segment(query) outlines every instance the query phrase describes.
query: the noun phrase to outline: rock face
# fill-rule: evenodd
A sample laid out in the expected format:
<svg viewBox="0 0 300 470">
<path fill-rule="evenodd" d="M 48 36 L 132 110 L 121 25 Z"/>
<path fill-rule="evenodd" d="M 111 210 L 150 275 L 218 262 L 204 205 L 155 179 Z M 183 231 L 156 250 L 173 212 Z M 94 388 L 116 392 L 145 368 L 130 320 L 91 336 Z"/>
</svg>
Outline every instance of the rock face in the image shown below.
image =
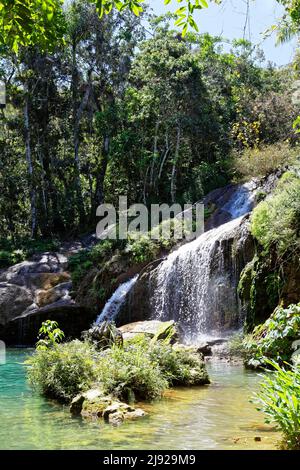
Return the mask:
<svg viewBox="0 0 300 470">
<path fill-rule="evenodd" d="M 73 416 L 81 415 L 83 417 L 93 419 L 102 418 L 105 422 L 115 426 L 122 424 L 126 420 L 134 420 L 146 416 L 146 412 L 139 408 L 135 408 L 132 406 L 115 399 L 109 395 L 105 395 L 101 389 L 95 388 L 79 395 L 73 399 L 70 407 L 70 411 Z"/>
<path fill-rule="evenodd" d="M 88 309 L 84 309 L 75 303 L 69 295 L 72 285 L 70 278 L 70 274 L 66 271 L 68 263 L 67 255 L 60 253 L 45 253 L 33 256 L 31 260 L 20 263 L 0 272 L 0 329 L 1 339 L 5 340 L 7 344 L 34 344 L 41 323 L 47 319 L 56 320 L 64 331 L 67 337 L 74 337 L 79 335 L 81 331 L 89 325 L 91 320 Z"/>
<path fill-rule="evenodd" d="M 245 327 L 246 331 L 252 331 L 255 326 L 265 322 L 279 304 L 286 308 L 291 304 L 298 304 L 300 297 L 300 268 L 299 261 L 295 258 L 291 258 L 287 259 L 279 272 L 278 267 L 280 264 L 277 259 L 275 251 L 267 254 L 257 253 L 251 261 L 247 264 L 242 273 L 239 284 L 239 294 L 242 307 L 245 317 Z"/>
</svg>

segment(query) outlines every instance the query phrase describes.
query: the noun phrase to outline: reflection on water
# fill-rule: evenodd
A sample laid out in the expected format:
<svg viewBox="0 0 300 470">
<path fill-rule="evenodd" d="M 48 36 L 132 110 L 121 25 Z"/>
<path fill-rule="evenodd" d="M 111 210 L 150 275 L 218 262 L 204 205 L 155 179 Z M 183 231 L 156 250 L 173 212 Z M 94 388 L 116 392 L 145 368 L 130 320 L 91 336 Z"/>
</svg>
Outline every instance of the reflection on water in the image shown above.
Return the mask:
<svg viewBox="0 0 300 470">
<path fill-rule="evenodd" d="M 26 383 L 23 362 L 29 350 L 9 350 L 7 354 L 7 365 L 0 365 L 0 449 L 102 449 L 106 450 L 129 449 L 172 449 L 274 449 L 279 435 L 263 423 L 263 417 L 248 400 L 260 380 L 256 373 L 244 371 L 242 367 L 224 364 L 209 364 L 209 372 L 213 383 L 209 386 L 188 389 L 184 388 L 168 391 L 164 400 L 142 406 L 151 414 L 142 420 L 126 423 L 116 429 L 101 422 L 89 421 L 71 417 L 68 408 L 46 400 L 32 392 Z M 258 437 L 262 441 L 254 441 Z"/>
</svg>

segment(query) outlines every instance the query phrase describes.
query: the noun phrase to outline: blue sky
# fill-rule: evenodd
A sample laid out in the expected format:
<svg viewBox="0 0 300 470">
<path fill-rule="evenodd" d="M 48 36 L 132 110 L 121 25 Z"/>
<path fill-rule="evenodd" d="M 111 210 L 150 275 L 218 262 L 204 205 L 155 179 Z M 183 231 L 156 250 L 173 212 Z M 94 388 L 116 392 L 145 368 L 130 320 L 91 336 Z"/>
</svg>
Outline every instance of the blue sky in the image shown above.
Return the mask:
<svg viewBox="0 0 300 470">
<path fill-rule="evenodd" d="M 265 53 L 266 61 L 271 61 L 279 65 L 284 65 L 291 62 L 296 45 L 296 40 L 283 45 L 276 46 L 275 35 L 263 40 L 263 32 L 274 23 L 281 16 L 283 9 L 275 0 L 251 0 L 250 5 L 249 24 L 247 24 L 246 39 L 250 38 L 253 43 L 260 44 Z M 223 6 L 218 6 L 211 3 L 208 9 L 196 13 L 197 24 L 202 32 L 208 32 L 213 35 L 221 35 L 228 39 L 238 38 L 243 37 L 243 32 L 246 16 L 246 0 L 224 0 Z M 172 9 L 169 5 L 164 7 L 164 0 L 148 0 L 147 4 L 150 4 L 156 14 L 161 14 Z M 174 0 L 172 0 L 173 8 L 174 9 L 178 8 L 178 3 Z"/>
</svg>

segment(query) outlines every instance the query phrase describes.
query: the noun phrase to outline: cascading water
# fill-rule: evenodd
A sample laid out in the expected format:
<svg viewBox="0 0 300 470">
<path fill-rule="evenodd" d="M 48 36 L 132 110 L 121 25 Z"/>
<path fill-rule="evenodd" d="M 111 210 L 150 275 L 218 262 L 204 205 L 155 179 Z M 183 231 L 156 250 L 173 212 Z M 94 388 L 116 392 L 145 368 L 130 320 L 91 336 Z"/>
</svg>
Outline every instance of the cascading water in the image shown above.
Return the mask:
<svg viewBox="0 0 300 470">
<path fill-rule="evenodd" d="M 256 185 L 254 181 L 249 182 L 244 184 L 237 187 L 237 189 L 234 193 L 233 197 L 223 206 L 222 210 L 229 212 L 233 220 L 234 219 L 240 217 L 251 211 L 254 205 L 256 190 Z"/>
<path fill-rule="evenodd" d="M 106 303 L 104 308 L 96 320 L 96 324 L 100 323 L 107 320 L 112 321 L 117 317 L 120 310 L 126 299 L 127 294 L 131 289 L 137 280 L 138 276 L 135 276 L 128 281 L 122 284 L 118 287 L 114 293 Z"/>
<path fill-rule="evenodd" d="M 200 337 L 207 336 L 219 336 L 223 332 L 238 327 L 240 323 L 236 289 L 238 280 L 236 274 L 235 264 L 230 252 L 232 247 L 230 242 L 239 228 L 243 217 L 241 217 L 203 234 L 194 241 L 181 247 L 170 255 L 150 276 L 151 289 L 152 295 L 150 303 L 153 318 L 164 321 L 172 318 L 180 325 L 183 335 L 187 341 L 194 341 Z"/>
<path fill-rule="evenodd" d="M 183 336 L 188 343 L 208 336 L 219 336 L 231 330 L 239 328 L 242 322 L 237 293 L 237 286 L 240 273 L 248 260 L 238 252 L 243 245 L 243 238 L 245 234 L 241 228 L 243 216 L 251 210 L 254 204 L 255 190 L 253 183 L 248 183 L 238 187 L 228 202 L 221 208 L 231 215 L 232 220 L 203 234 L 192 242 L 182 246 L 171 254 L 150 275 L 150 287 L 151 297 L 150 302 L 151 318 L 162 320 L 174 319 L 180 325 Z"/>
</svg>

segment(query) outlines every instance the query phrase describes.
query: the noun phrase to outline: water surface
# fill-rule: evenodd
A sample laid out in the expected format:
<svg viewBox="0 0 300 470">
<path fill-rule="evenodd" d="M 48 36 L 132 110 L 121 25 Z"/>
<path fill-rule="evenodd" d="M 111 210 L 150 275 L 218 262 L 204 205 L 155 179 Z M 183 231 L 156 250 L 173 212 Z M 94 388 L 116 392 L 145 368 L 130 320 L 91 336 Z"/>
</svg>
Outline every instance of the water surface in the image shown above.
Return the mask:
<svg viewBox="0 0 300 470">
<path fill-rule="evenodd" d="M 138 421 L 126 423 L 119 427 L 115 428 L 100 421 L 89 421 L 71 417 L 68 408 L 44 399 L 32 391 L 26 382 L 25 367 L 21 364 L 31 351 L 12 349 L 7 352 L 7 364 L 0 367 L 0 449 L 92 449 L 101 450 L 134 449 L 181 450 L 192 449 L 274 449 L 279 436 L 271 427 L 265 425 L 263 417 L 249 401 L 251 394 L 257 389 L 260 378 L 256 373 L 245 371 L 242 366 L 219 364 L 209 364 L 209 371 L 212 382 L 210 386 L 191 388 L 181 388 L 169 391 L 163 400 L 142 406 L 149 412 L 149 416 Z M 254 438 L 260 438 L 261 442 L 256 442 Z"/>
</svg>

